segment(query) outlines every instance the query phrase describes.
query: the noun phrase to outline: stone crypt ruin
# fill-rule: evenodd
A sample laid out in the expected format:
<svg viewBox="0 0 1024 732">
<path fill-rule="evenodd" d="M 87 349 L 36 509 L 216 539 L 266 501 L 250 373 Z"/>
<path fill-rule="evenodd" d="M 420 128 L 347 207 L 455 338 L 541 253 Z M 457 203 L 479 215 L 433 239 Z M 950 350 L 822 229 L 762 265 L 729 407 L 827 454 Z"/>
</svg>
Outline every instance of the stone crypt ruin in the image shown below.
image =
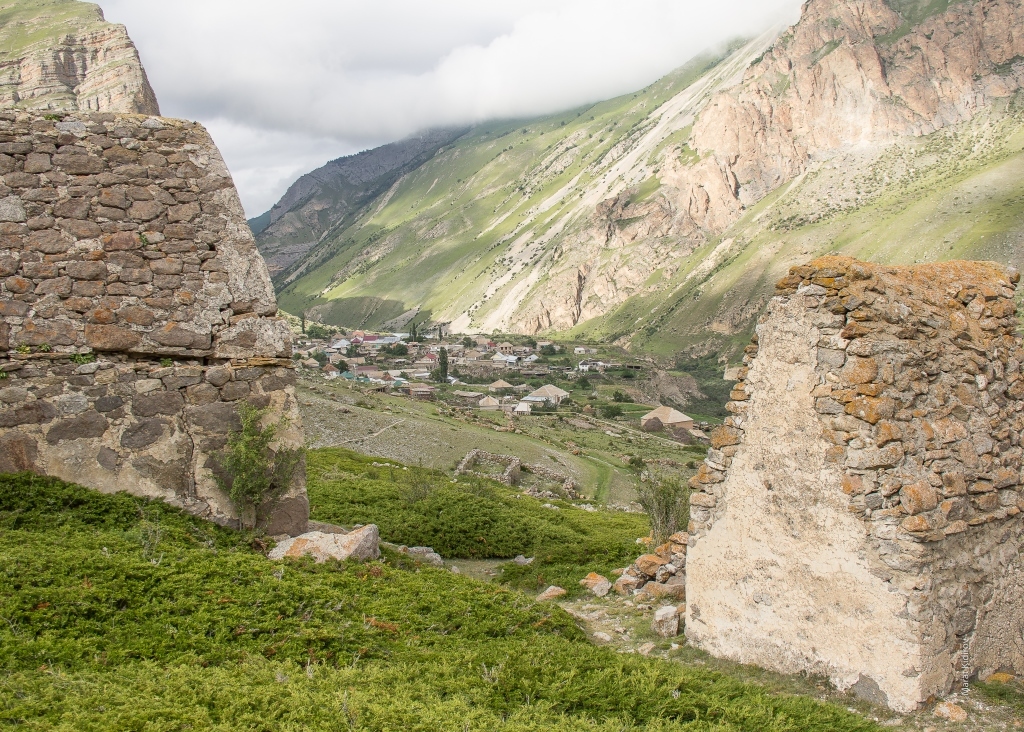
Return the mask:
<svg viewBox="0 0 1024 732">
<path fill-rule="evenodd" d="M 7 112 L 0 115 L 0 472 L 31 470 L 106 491 L 123 490 L 172 502 L 195 514 L 229 525 L 237 525 L 238 513 L 217 486 L 210 457 L 224 446 L 228 433 L 239 426 L 237 407 L 242 400 L 269 410 L 267 420 L 288 419 L 278 445 L 288 448 L 302 446 L 303 438 L 294 387 L 289 330 L 276 316 L 277 305 L 265 263 L 258 253 L 227 168 L 208 133 L 196 123 L 152 117 L 108 114 L 35 115 Z M 271 533 L 302 533 L 309 518 L 304 476 L 299 469 L 287 491 L 260 524 Z"/>
<path fill-rule="evenodd" d="M 992 263 L 957 262 L 901 267 L 870 265 L 846 258 L 826 257 L 790 271 L 760 321 L 729 407 L 732 416 L 712 434 L 712 448 L 694 481 L 686 580 L 688 640 L 714 654 L 786 672 L 806 671 L 828 675 L 836 684 L 904 712 L 932 697 L 958 690 L 962 678 L 1002 670 L 1024 672 L 1024 564 L 1022 560 L 1021 429 L 1024 424 L 1024 355 L 1013 296 L 1019 274 Z"/>
</svg>

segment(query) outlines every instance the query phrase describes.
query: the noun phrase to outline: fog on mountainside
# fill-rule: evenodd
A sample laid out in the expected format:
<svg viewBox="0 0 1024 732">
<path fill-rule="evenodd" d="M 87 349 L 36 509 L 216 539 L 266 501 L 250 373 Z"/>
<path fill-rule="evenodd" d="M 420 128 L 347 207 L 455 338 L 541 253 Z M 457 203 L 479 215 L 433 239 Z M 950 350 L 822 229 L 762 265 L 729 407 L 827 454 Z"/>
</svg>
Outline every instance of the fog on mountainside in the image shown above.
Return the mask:
<svg viewBox="0 0 1024 732">
<path fill-rule="evenodd" d="M 977 3 L 866 2 L 856 8 L 812 0 L 792 29 L 750 41 L 722 56 L 702 58 L 643 90 L 562 115 L 478 126 L 403 176 L 332 230 L 315 222 L 332 218 L 324 202 L 306 201 L 280 220 L 296 221 L 283 234 L 263 230 L 259 246 L 281 262 L 308 249 L 274 274 L 284 309 L 309 311 L 329 323 L 362 327 L 399 326 L 404 313 L 422 312 L 459 330 L 575 334 L 658 353 L 736 351 L 770 293 L 772 284 L 792 262 L 833 249 L 886 262 L 977 256 L 1020 264 L 1021 213 L 1015 205 L 1019 164 L 1021 58 L 1019 5 L 1007 0 Z"/>
</svg>

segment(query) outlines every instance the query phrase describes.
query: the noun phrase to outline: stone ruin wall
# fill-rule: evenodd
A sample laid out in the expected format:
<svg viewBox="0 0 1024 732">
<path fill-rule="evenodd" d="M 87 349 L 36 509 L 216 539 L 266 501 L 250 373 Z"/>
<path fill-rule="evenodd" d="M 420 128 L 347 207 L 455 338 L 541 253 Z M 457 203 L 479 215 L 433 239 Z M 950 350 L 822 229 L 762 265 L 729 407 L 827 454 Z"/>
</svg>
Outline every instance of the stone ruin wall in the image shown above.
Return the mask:
<svg viewBox="0 0 1024 732">
<path fill-rule="evenodd" d="M 220 523 L 237 526 L 237 512 L 213 479 L 211 455 L 223 447 L 229 430 L 238 427 L 237 406 L 244 399 L 290 421 L 279 442 L 284 447 L 301 447 L 303 438 L 295 391 L 289 330 L 276 316 L 277 305 L 265 263 L 258 254 L 229 173 L 209 134 L 197 123 L 136 115 L 72 114 L 60 120 L 21 113 L 0 113 L 0 370 L 7 376 L 0 381 L 0 472 L 32 470 L 107 491 L 123 490 L 165 500 Z M 300 472 L 263 524 L 270 533 L 302 533 L 308 517 L 304 475 Z"/>
<path fill-rule="evenodd" d="M 1021 429 L 1024 424 L 1024 354 L 1015 313 L 1014 288 L 1020 275 L 991 263 L 955 262 L 907 267 L 884 267 L 829 256 L 790 271 L 760 322 L 729 407 L 732 416 L 712 433 L 712 448 L 693 482 L 686 594 L 688 639 L 713 654 L 786 672 L 808 671 L 828 675 L 839 686 L 906 712 L 931 697 L 957 690 L 963 672 L 984 675 L 996 670 L 1024 671 L 1024 563 L 1022 559 Z"/>
<path fill-rule="evenodd" d="M 474 449 L 468 453 L 458 465 L 454 472 L 455 476 L 470 474 L 496 480 L 511 487 L 519 483 L 522 468 L 533 474 L 556 483 L 560 483 L 562 489 L 570 500 L 575 500 L 581 497 L 579 491 L 579 485 L 573 476 L 568 476 L 539 464 L 525 464 L 518 456 L 493 454 L 480 449 Z M 507 466 L 501 476 L 496 477 L 472 470 L 478 462 L 484 462 Z"/>
</svg>

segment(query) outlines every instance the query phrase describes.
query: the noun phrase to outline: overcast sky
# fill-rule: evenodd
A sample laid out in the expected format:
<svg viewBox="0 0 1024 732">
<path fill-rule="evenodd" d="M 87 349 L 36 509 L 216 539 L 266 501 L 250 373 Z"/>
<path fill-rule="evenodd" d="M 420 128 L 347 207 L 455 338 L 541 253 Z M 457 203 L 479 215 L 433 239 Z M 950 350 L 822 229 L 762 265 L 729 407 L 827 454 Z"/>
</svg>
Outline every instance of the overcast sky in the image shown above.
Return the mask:
<svg viewBox="0 0 1024 732">
<path fill-rule="evenodd" d="M 398 139 L 423 128 L 555 112 L 642 88 L 705 49 L 738 36 L 752 35 L 778 22 L 795 22 L 800 0 L 405 0 L 137 0 L 98 0 L 109 20 L 126 24 L 140 53 L 164 115 L 199 120 L 210 129 L 233 173 L 249 217 L 265 212 L 297 177 L 335 158 Z"/>
</svg>

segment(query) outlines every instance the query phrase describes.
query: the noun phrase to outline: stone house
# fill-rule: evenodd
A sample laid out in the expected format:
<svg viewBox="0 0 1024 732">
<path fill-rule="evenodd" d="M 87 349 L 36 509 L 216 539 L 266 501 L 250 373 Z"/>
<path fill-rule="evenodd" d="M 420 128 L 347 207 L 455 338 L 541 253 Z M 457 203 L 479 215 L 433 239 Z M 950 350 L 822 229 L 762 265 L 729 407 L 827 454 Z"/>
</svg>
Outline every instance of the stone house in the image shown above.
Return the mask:
<svg viewBox="0 0 1024 732">
<path fill-rule="evenodd" d="M 548 384 L 532 392 L 529 396 L 535 398 L 541 399 L 555 406 L 560 405 L 563 400 L 569 396 L 569 393 L 553 385 Z"/>
</svg>

